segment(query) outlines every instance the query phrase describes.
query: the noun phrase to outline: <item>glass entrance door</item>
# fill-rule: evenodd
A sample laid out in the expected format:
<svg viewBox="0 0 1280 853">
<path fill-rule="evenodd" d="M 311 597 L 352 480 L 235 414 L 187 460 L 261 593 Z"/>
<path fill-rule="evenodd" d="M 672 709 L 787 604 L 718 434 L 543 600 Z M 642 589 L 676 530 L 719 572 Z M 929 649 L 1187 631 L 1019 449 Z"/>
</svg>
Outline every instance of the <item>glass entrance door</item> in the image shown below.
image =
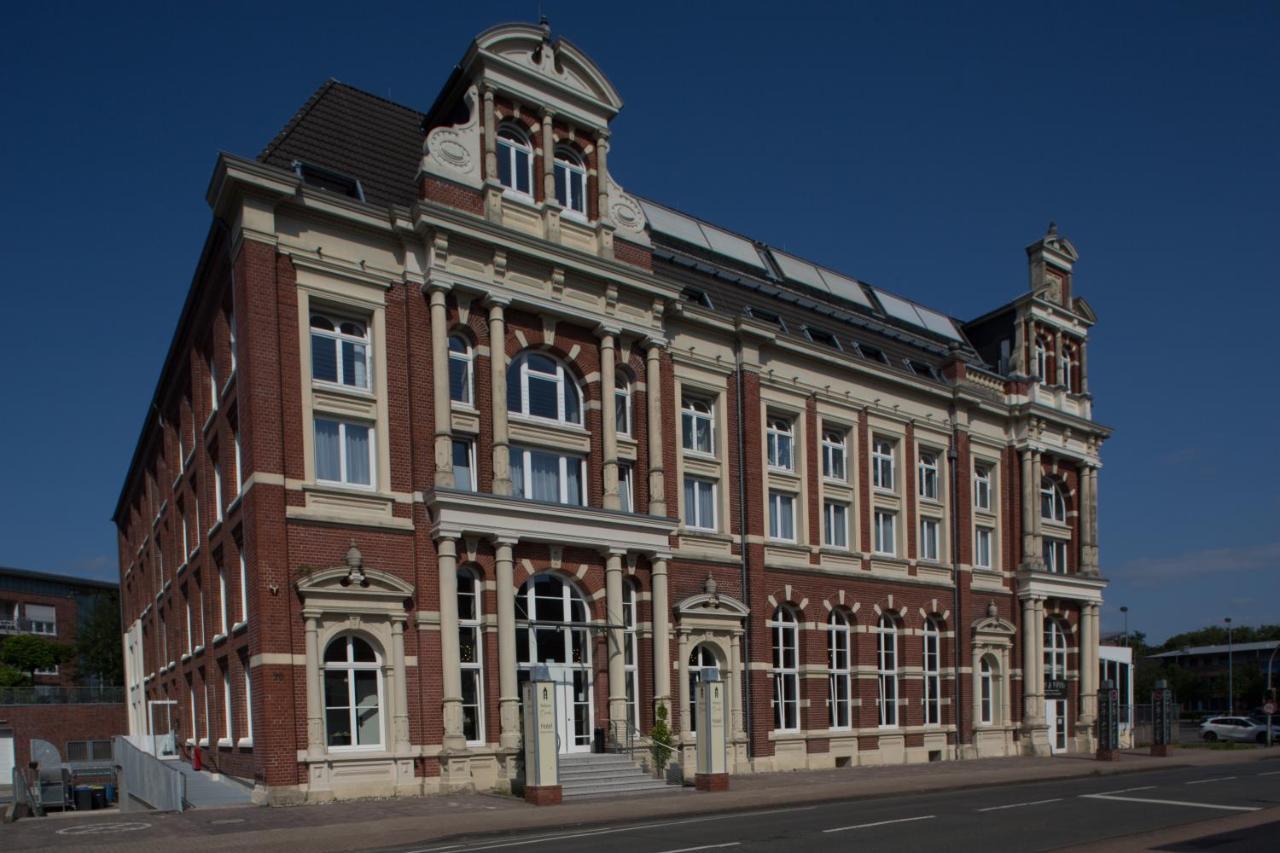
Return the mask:
<svg viewBox="0 0 1280 853">
<path fill-rule="evenodd" d="M 1046 703 L 1046 713 L 1048 720 L 1051 751 L 1054 755 L 1067 750 L 1067 702 L 1063 700 L 1051 700 Z"/>
<path fill-rule="evenodd" d="M 594 710 L 593 706 L 589 624 L 585 599 L 567 580 L 547 573 L 534 576 L 522 586 L 516 598 L 517 648 L 521 680 L 528 679 L 535 666 L 546 665 L 550 678 L 557 684 L 557 731 L 560 753 L 589 752 L 592 746 Z"/>
</svg>

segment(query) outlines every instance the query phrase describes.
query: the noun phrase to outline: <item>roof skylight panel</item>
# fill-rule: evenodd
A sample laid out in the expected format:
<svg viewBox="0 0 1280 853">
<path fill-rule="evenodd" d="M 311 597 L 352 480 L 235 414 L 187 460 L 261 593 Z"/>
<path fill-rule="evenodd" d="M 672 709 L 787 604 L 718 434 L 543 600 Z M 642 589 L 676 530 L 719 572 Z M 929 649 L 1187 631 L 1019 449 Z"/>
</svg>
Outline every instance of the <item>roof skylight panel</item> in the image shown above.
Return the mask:
<svg viewBox="0 0 1280 853">
<path fill-rule="evenodd" d="M 691 218 L 643 200 L 640 203 L 651 228 L 658 232 L 709 250 L 711 248 L 697 221 Z"/>
<path fill-rule="evenodd" d="M 856 281 L 825 269 L 819 268 L 818 272 L 831 292 L 835 295 L 869 308 L 873 307 L 862 288 Z"/>
<path fill-rule="evenodd" d="M 886 314 L 897 319 L 919 327 L 925 327 L 923 321 L 911 303 L 878 289 L 874 289 L 875 294 L 884 309 Z"/>
<path fill-rule="evenodd" d="M 922 320 L 926 329 L 942 336 L 955 340 L 962 340 L 951 320 L 945 316 L 930 309 L 918 305 L 914 307 Z"/>
<path fill-rule="evenodd" d="M 777 264 L 779 269 L 788 280 L 809 286 L 823 292 L 829 292 L 829 287 L 823 280 L 817 268 L 813 265 L 774 249 L 770 249 L 770 254 Z"/>
<path fill-rule="evenodd" d="M 762 270 L 767 270 L 768 268 L 753 244 L 748 240 L 715 227 L 704 222 L 699 223 L 700 227 L 711 250 L 722 255 Z"/>
</svg>

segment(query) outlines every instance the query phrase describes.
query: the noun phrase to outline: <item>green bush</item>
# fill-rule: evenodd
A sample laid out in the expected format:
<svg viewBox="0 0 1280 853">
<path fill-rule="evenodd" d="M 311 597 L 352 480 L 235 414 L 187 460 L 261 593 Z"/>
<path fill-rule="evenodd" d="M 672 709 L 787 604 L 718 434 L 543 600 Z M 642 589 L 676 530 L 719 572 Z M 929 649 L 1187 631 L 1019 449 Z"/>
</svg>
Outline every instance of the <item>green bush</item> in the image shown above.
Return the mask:
<svg viewBox="0 0 1280 853">
<path fill-rule="evenodd" d="M 671 731 L 667 723 L 668 711 L 665 704 L 659 704 L 655 711 L 656 721 L 648 733 L 652 743 L 651 753 L 659 775 L 663 773 L 671 755 L 671 748 L 673 740 Z"/>
</svg>

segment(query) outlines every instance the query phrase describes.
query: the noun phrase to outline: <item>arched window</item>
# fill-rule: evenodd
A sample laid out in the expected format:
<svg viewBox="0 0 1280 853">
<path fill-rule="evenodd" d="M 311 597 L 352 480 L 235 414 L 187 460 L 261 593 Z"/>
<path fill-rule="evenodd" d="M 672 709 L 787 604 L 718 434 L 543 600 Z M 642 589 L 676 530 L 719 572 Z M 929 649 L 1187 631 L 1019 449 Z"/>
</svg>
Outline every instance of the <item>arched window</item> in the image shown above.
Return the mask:
<svg viewBox="0 0 1280 853">
<path fill-rule="evenodd" d="M 315 313 L 310 317 L 312 373 L 314 380 L 363 389 L 370 389 L 370 346 L 368 326 L 363 322 Z"/>
<path fill-rule="evenodd" d="M 1074 347 L 1069 345 L 1064 345 L 1062 349 L 1061 355 L 1058 366 L 1058 384 L 1066 387 L 1069 391 L 1073 390 L 1073 369 L 1075 365 L 1074 352 Z"/>
<path fill-rule="evenodd" d="M 515 414 L 578 425 L 582 424 L 582 408 L 581 393 L 576 382 L 560 362 L 540 352 L 524 352 L 515 358 L 508 369 L 508 410 Z"/>
<path fill-rule="evenodd" d="M 794 436 L 792 422 L 785 417 L 773 416 L 768 419 L 766 435 L 767 447 L 767 461 L 770 468 L 788 471 L 794 470 L 794 461 L 793 454 Z"/>
<path fill-rule="evenodd" d="M 632 410 L 631 385 L 626 375 L 619 370 L 615 376 L 615 414 L 616 434 L 626 436 L 630 436 L 632 432 Z"/>
<path fill-rule="evenodd" d="M 457 601 L 462 689 L 463 732 L 468 743 L 482 743 L 484 739 L 483 641 L 481 603 L 481 585 L 478 578 L 471 570 L 464 568 L 457 571 Z"/>
<path fill-rule="evenodd" d="M 835 729 L 851 728 L 852 660 L 851 635 L 848 620 L 840 611 L 832 610 L 828 620 L 828 633 L 829 727 Z"/>
<path fill-rule="evenodd" d="M 574 151 L 566 146 L 557 146 L 555 150 L 554 169 L 555 192 L 557 200 L 566 212 L 585 218 L 587 213 L 586 195 L 587 191 L 587 174 L 581 157 Z"/>
<path fill-rule="evenodd" d="M 332 640 L 325 649 L 323 673 L 326 743 L 330 749 L 379 749 L 383 744 L 381 710 L 383 689 L 380 658 L 371 645 L 363 639 L 352 635 L 341 635 Z"/>
<path fill-rule="evenodd" d="M 1048 358 L 1049 346 L 1048 342 L 1044 337 L 1037 335 L 1035 340 L 1033 349 L 1034 361 L 1034 374 L 1041 383 L 1047 383 L 1050 379 L 1048 371 Z"/>
<path fill-rule="evenodd" d="M 1041 517 L 1046 520 L 1065 523 L 1067 519 L 1067 513 L 1065 496 L 1060 482 L 1050 477 L 1043 477 L 1041 485 Z"/>
<path fill-rule="evenodd" d="M 1067 672 L 1067 656 L 1066 633 L 1060 621 L 1054 618 L 1045 619 L 1044 632 L 1044 679 L 1065 679 Z"/>
<path fill-rule="evenodd" d="M 473 365 L 472 350 L 467 340 L 458 334 L 448 338 L 450 393 L 451 400 L 469 405 L 474 405 L 473 386 Z"/>
<path fill-rule="evenodd" d="M 877 655 L 879 694 L 879 725 L 883 727 L 896 727 L 898 723 L 898 633 L 896 624 L 891 616 L 884 614 L 880 618 L 877 628 Z"/>
<path fill-rule="evenodd" d="M 996 724 L 1001 700 L 998 694 L 997 667 L 991 656 L 987 655 L 981 658 L 979 672 L 979 723 L 985 725 L 992 725 Z"/>
<path fill-rule="evenodd" d="M 718 667 L 717 659 L 712 649 L 707 644 L 699 644 L 690 655 L 689 664 L 689 724 L 687 729 L 691 734 L 697 731 L 699 692 L 698 687 L 707 672 Z"/>
<path fill-rule="evenodd" d="M 592 740 L 593 711 L 591 653 L 587 606 L 581 593 L 566 579 L 551 573 L 540 573 L 528 579 L 519 590 L 515 602 L 516 630 L 516 650 L 520 680 L 526 680 L 535 666 L 546 665 L 560 687 L 557 701 L 565 728 L 560 734 L 563 751 L 580 751 L 590 748 Z"/>
<path fill-rule="evenodd" d="M 941 725 L 941 708 L 942 704 L 940 684 L 940 632 L 938 624 L 932 617 L 925 621 L 923 640 L 923 652 L 925 725 Z"/>
<path fill-rule="evenodd" d="M 698 398 L 683 398 L 682 403 L 682 445 L 684 449 L 712 455 L 715 451 L 713 411 L 710 403 Z"/>
<path fill-rule="evenodd" d="M 798 685 L 799 681 L 798 664 L 798 625 L 795 615 L 786 606 L 778 606 L 768 624 L 772 638 L 773 713 L 774 729 L 782 731 L 794 731 L 799 729 L 798 709 L 799 705 Z"/>
<path fill-rule="evenodd" d="M 514 125 L 504 124 L 499 129 L 496 143 L 498 166 L 498 181 L 509 190 L 527 196 L 532 196 L 533 178 L 533 149 L 524 131 Z"/>
<path fill-rule="evenodd" d="M 623 595 L 624 655 L 628 721 L 632 731 L 638 731 L 640 726 L 639 705 L 638 660 L 638 639 L 637 635 L 638 615 L 637 591 L 634 581 L 629 580 L 624 583 Z"/>
</svg>

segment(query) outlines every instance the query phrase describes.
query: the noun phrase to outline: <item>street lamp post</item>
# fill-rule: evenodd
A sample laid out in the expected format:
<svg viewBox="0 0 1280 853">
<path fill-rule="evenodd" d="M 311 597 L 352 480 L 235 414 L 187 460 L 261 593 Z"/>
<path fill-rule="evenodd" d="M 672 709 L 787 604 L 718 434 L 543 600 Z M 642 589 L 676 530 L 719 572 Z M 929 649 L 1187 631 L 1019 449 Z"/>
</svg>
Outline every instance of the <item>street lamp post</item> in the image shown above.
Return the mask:
<svg viewBox="0 0 1280 853">
<path fill-rule="evenodd" d="M 1130 609 L 1126 606 L 1121 606 L 1120 611 L 1123 617 L 1124 646 L 1127 648 L 1130 644 L 1129 635 L 1127 624 L 1127 614 Z"/>
<path fill-rule="evenodd" d="M 1232 635 L 1232 619 L 1226 616 L 1225 621 L 1228 632 L 1228 655 L 1229 673 L 1228 696 L 1228 714 L 1234 714 L 1233 675 L 1233 658 Z"/>
</svg>

